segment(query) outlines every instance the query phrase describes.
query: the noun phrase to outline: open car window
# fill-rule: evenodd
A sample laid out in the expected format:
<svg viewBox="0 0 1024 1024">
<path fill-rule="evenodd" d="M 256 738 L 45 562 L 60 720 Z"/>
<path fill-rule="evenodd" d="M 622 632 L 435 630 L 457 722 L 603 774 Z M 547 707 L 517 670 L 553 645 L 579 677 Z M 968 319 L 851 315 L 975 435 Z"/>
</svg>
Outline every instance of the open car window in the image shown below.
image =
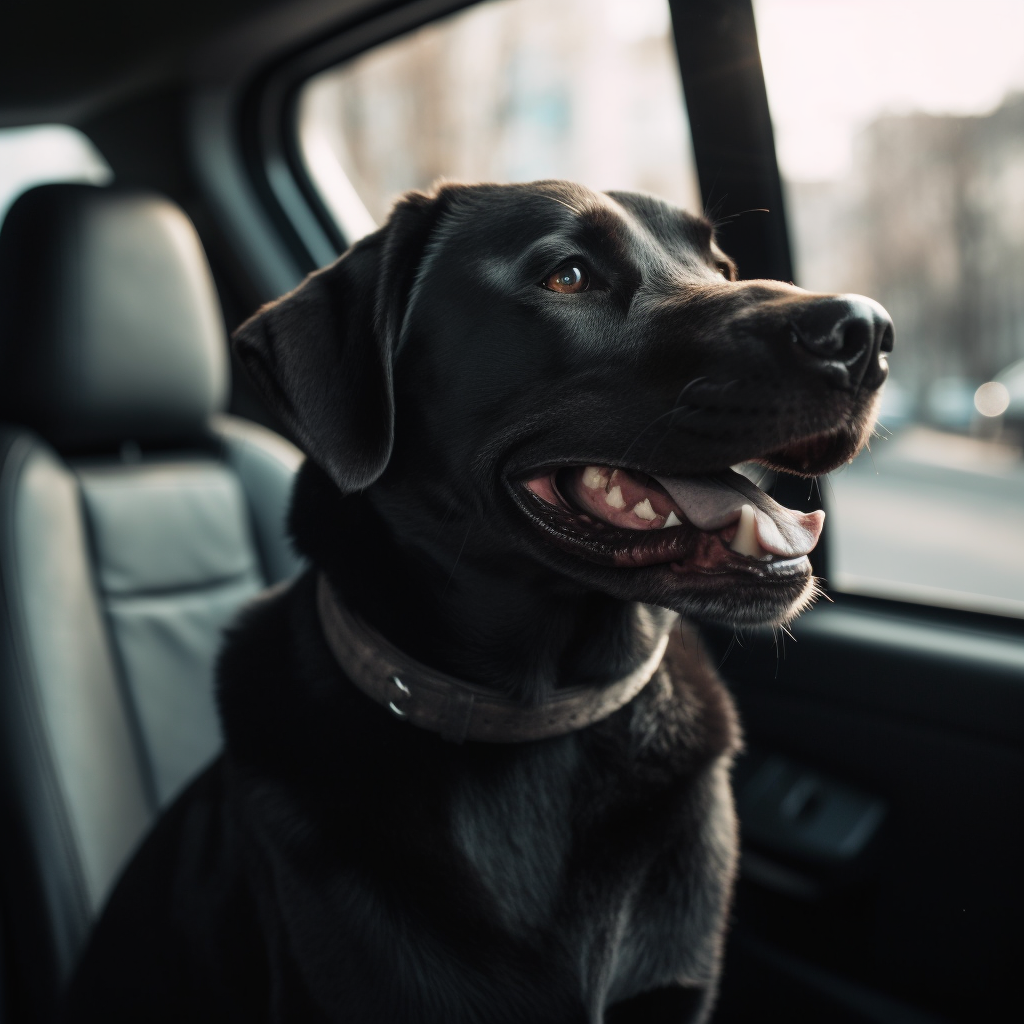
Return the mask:
<svg viewBox="0 0 1024 1024">
<path fill-rule="evenodd" d="M 300 149 L 311 179 L 349 242 L 381 223 L 395 197 L 409 188 L 428 188 L 436 179 L 507 182 L 566 177 L 599 189 L 648 191 L 695 211 L 700 203 L 666 0 L 491 0 L 427 26 L 317 75 L 302 90 L 298 121 Z"/>
<path fill-rule="evenodd" d="M 812 290 L 861 292 L 880 300 L 896 324 L 896 346 L 872 448 L 823 484 L 829 509 L 829 584 L 833 590 L 1024 617 L 1024 245 L 1024 6 L 1012 0 L 981 0 L 969 6 L 926 0 L 755 0 L 755 14 L 799 283 Z"/>
</svg>

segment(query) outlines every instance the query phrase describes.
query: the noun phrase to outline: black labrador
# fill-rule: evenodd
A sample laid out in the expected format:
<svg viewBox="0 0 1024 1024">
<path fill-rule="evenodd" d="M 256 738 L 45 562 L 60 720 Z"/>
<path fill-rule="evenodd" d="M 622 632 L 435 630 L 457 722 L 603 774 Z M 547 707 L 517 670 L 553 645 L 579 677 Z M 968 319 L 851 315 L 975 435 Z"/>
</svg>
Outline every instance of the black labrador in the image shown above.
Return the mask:
<svg viewBox="0 0 1024 1024">
<path fill-rule="evenodd" d="M 707 222 L 645 195 L 594 192 L 566 182 L 451 186 L 401 199 L 385 226 L 241 327 L 236 350 L 267 400 L 309 454 L 297 483 L 290 526 L 312 569 L 251 607 L 228 638 L 218 677 L 226 750 L 164 816 L 118 885 L 82 962 L 65 1007 L 67 1021 L 565 1024 L 707 1020 L 713 1000 L 736 857 L 736 832 L 727 774 L 739 737 L 732 705 L 684 618 L 741 625 L 786 622 L 811 601 L 815 587 L 808 558 L 823 515 L 788 511 L 730 467 L 749 461 L 810 476 L 848 462 L 869 432 L 894 333 L 888 315 L 870 299 L 812 294 L 776 281 L 740 281 Z"/>
</svg>

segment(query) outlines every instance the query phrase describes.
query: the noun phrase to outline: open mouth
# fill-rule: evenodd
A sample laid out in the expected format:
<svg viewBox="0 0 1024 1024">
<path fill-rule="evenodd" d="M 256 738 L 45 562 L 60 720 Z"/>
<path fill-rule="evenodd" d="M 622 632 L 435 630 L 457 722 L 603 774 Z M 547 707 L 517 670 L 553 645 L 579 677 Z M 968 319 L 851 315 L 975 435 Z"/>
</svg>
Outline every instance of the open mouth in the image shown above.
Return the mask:
<svg viewBox="0 0 1024 1024">
<path fill-rule="evenodd" d="M 654 475 L 607 465 L 579 465 L 546 470 L 523 481 L 518 488 L 520 503 L 532 520 L 562 547 L 599 563 L 625 568 L 664 566 L 679 576 L 736 574 L 766 580 L 788 580 L 810 574 L 809 554 L 819 540 L 825 512 L 805 513 L 783 507 L 745 476 L 731 469 L 708 475 L 690 477 Z"/>
</svg>

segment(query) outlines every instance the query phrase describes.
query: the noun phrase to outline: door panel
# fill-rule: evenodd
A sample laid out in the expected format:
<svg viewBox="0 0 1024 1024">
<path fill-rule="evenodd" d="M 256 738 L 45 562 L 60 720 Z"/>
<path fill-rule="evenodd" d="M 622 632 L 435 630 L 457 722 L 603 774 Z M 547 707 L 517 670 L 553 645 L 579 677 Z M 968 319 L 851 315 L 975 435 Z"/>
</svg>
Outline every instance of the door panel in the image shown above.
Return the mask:
<svg viewBox="0 0 1024 1024">
<path fill-rule="evenodd" d="M 723 631 L 715 635 L 719 651 L 732 645 L 722 667 L 739 704 L 750 748 L 782 755 L 881 799 L 888 810 L 870 859 L 852 878 L 822 885 L 817 893 L 801 898 L 748 869 L 737 900 L 740 960 L 757 960 L 757 946 L 794 955 L 802 963 L 889 993 L 956 1020 L 1006 1020 L 1023 950 L 1019 925 L 1024 908 L 1024 808 L 1024 679 L 1022 646 L 999 628 L 988 635 L 976 624 L 928 623 L 920 609 L 879 608 L 849 601 L 811 611 L 792 628 L 796 642 L 757 635 L 737 643 Z M 811 880 L 821 879 L 821 867 L 804 857 L 747 845 L 751 852 Z M 726 975 L 726 993 L 743 981 L 744 969 Z M 737 772 L 741 805 L 743 764 Z M 743 936 L 752 939 L 754 952 L 743 946 Z"/>
</svg>

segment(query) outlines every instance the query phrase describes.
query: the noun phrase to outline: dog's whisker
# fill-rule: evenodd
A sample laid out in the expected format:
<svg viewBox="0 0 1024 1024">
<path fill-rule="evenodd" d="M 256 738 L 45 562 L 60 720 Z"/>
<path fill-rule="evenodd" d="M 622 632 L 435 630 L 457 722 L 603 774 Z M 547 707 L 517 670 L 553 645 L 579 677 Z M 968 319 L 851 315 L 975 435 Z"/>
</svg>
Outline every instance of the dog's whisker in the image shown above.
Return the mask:
<svg viewBox="0 0 1024 1024">
<path fill-rule="evenodd" d="M 623 460 L 627 459 L 634 447 L 647 432 L 658 424 L 663 419 L 670 418 L 670 423 L 666 429 L 665 436 L 659 440 L 652 451 L 652 455 L 656 452 L 675 424 L 675 416 L 685 411 L 687 415 L 692 415 L 700 411 L 700 407 L 689 404 L 680 404 L 682 398 L 690 389 L 708 380 L 708 376 L 704 375 L 694 379 L 686 384 L 677 395 L 671 407 L 657 416 L 642 429 L 625 450 L 622 456 Z M 724 391 L 741 383 L 739 379 L 734 378 L 716 385 L 716 389 Z"/>
<path fill-rule="evenodd" d="M 669 422 L 662 437 L 656 444 L 652 451 L 652 455 L 657 452 L 662 442 L 667 438 L 675 423 L 675 415 L 686 409 L 689 415 L 696 411 L 693 406 L 680 403 L 684 395 L 693 387 L 708 379 L 706 376 L 700 376 L 686 384 L 677 395 L 670 410 L 653 421 L 648 427 L 654 426 L 662 418 L 669 416 Z M 734 382 L 730 381 L 723 387 L 728 387 Z"/>
<path fill-rule="evenodd" d="M 634 447 L 638 444 L 641 438 L 650 430 L 657 425 L 660 421 L 669 416 L 674 416 L 681 412 L 685 407 L 669 409 L 658 416 L 640 430 L 624 451 L 620 459 L 624 462 L 627 460 Z"/>
<path fill-rule="evenodd" d="M 467 529 L 452 567 L 441 593 L 442 598 L 447 590 L 453 578 L 468 540 L 469 535 L 472 529 L 472 525 Z"/>
<path fill-rule="evenodd" d="M 646 432 L 655 426 L 663 419 L 667 417 L 672 417 L 686 409 L 691 413 L 696 411 L 694 407 L 686 404 L 680 404 L 681 400 L 690 389 L 697 386 L 708 379 L 705 374 L 690 381 L 680 389 L 670 408 L 656 417 L 641 430 L 627 448 L 621 458 L 625 459 L 635 445 Z M 730 381 L 722 386 L 727 387 L 738 382 Z"/>
<path fill-rule="evenodd" d="M 667 417 L 673 417 L 673 422 L 669 424 L 666 433 L 671 430 L 674 423 L 674 417 L 684 412 L 689 416 L 698 411 L 696 408 L 686 405 L 682 405 L 671 408 L 660 414 L 644 427 L 643 427 L 623 453 L 622 459 L 625 460 L 633 448 L 648 431 L 657 426 L 659 422 Z M 664 437 L 657 442 L 659 446 Z"/>
<path fill-rule="evenodd" d="M 445 512 L 440 521 L 435 535 L 435 539 L 440 536 L 451 517 L 458 503 L 457 498 L 452 498 L 448 504 Z"/>
<path fill-rule="evenodd" d="M 830 492 L 831 498 L 831 502 L 834 506 L 838 506 L 837 496 L 828 474 L 823 477 Z M 819 497 L 820 495 L 820 484 L 819 486 Z"/>
<path fill-rule="evenodd" d="M 708 192 L 708 197 L 704 207 L 704 215 L 706 219 L 714 225 L 724 222 L 719 220 L 719 214 L 728 197 L 727 193 L 715 200 L 714 195 L 717 188 L 718 180 L 716 175 Z"/>
<path fill-rule="evenodd" d="M 702 375 L 702 376 L 695 378 L 686 384 L 678 393 L 673 405 L 676 406 L 685 393 L 702 382 L 708 379 L 706 375 Z"/>
<path fill-rule="evenodd" d="M 686 648 L 686 639 L 684 625 L 684 621 L 681 617 L 676 623 L 680 641 L 684 649 Z"/>
<path fill-rule="evenodd" d="M 780 658 L 778 634 L 774 625 L 772 625 L 771 628 L 773 641 L 775 649 L 776 657 L 775 679 L 777 680 L 778 676 Z"/>
<path fill-rule="evenodd" d="M 766 208 L 753 208 L 742 211 L 713 220 L 716 227 L 729 223 L 748 213 L 753 213 L 757 212 L 770 213 L 770 210 Z"/>
<path fill-rule="evenodd" d="M 734 631 L 729 643 L 716 669 L 717 670 L 721 670 L 729 656 L 735 647 L 737 642 L 736 632 Z"/>
<path fill-rule="evenodd" d="M 581 216 L 584 212 L 583 210 L 548 193 L 541 193 L 542 197 L 557 203 L 569 210 L 577 216 Z"/>
</svg>

